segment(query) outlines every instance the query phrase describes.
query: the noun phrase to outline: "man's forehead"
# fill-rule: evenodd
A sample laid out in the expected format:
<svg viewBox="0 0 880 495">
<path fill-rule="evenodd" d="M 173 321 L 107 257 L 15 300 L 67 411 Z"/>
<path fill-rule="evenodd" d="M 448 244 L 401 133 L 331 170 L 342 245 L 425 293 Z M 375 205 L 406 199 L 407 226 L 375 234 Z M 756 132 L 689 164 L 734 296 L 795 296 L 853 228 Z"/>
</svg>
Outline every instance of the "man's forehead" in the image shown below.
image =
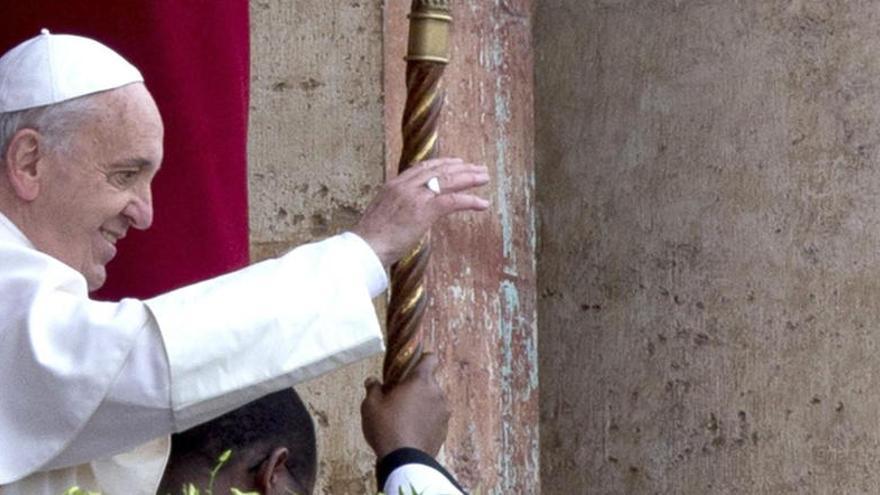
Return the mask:
<svg viewBox="0 0 880 495">
<path fill-rule="evenodd" d="M 75 139 L 79 152 L 88 154 L 93 162 L 105 169 L 135 169 L 159 168 L 163 154 L 163 136 L 164 132 L 160 116 L 153 100 L 143 84 L 139 83 L 106 92 L 101 94 L 87 97 L 94 100 L 95 111 L 89 113 L 77 128 Z"/>
<path fill-rule="evenodd" d="M 158 108 L 151 94 L 143 83 L 133 83 L 122 87 L 106 91 L 99 94 L 85 97 L 101 99 L 100 106 L 106 108 L 108 112 L 103 112 L 104 118 L 114 119 L 118 122 L 134 120 L 144 121 L 142 123 L 162 128 L 162 122 Z"/>
</svg>

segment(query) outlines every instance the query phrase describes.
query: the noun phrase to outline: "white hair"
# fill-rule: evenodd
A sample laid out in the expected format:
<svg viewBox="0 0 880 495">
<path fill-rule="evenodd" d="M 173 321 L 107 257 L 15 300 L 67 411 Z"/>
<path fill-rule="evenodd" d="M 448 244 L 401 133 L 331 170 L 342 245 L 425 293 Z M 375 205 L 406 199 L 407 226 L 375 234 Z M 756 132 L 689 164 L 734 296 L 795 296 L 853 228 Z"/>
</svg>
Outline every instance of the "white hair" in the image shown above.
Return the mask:
<svg viewBox="0 0 880 495">
<path fill-rule="evenodd" d="M 100 108 L 96 103 L 93 95 L 87 95 L 78 98 L 55 104 L 12 112 L 0 113 L 0 163 L 3 162 L 9 144 L 16 133 L 23 129 L 33 129 L 39 132 L 45 139 L 50 149 L 57 152 L 64 152 L 68 147 L 75 130 L 82 122 L 86 118 L 99 112 Z"/>
</svg>

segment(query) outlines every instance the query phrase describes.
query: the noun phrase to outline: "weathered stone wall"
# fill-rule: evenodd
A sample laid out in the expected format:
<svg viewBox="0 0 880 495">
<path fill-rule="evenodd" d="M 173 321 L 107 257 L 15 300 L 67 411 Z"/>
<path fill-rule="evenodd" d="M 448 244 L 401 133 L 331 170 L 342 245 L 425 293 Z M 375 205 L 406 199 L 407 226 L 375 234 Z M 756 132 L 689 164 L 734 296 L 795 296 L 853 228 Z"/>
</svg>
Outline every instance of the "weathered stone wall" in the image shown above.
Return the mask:
<svg viewBox="0 0 880 495">
<path fill-rule="evenodd" d="M 536 3 L 537 177 L 540 221 L 539 288 L 543 492 L 548 493 L 669 494 L 726 493 L 876 493 L 880 490 L 878 410 L 880 406 L 880 224 L 880 3 L 868 0 L 705 0 L 557 0 Z"/>
<path fill-rule="evenodd" d="M 254 260 L 281 253 L 301 243 L 322 238 L 352 227 L 384 176 L 384 131 L 382 89 L 382 1 L 330 2 L 323 0 L 250 0 L 251 26 L 251 103 L 249 140 L 250 218 L 252 253 Z M 360 432 L 359 404 L 363 396 L 363 381 L 368 374 L 379 375 L 381 361 L 378 357 L 297 387 L 315 417 L 319 437 L 320 479 L 316 492 L 336 495 L 369 493 L 373 488 L 373 458 Z"/>
</svg>

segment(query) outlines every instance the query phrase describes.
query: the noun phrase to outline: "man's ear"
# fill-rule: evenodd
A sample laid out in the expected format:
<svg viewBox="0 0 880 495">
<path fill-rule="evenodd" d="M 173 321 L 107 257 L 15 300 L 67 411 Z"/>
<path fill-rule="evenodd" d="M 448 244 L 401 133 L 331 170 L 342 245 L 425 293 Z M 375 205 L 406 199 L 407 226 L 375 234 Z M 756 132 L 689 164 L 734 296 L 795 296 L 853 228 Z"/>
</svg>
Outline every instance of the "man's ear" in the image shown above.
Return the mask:
<svg viewBox="0 0 880 495">
<path fill-rule="evenodd" d="M 288 449 L 283 447 L 276 447 L 272 451 L 268 458 L 260 465 L 255 482 L 260 492 L 266 495 L 279 494 L 285 494 L 289 493 L 289 487 L 290 476 L 285 465 L 288 459 L 289 453 Z"/>
<path fill-rule="evenodd" d="M 13 135 L 9 142 L 4 158 L 5 164 L 5 172 L 12 187 L 21 200 L 28 201 L 34 201 L 40 193 L 40 162 L 43 156 L 43 150 L 42 146 L 44 141 L 41 134 L 33 129 L 21 129 Z"/>
</svg>

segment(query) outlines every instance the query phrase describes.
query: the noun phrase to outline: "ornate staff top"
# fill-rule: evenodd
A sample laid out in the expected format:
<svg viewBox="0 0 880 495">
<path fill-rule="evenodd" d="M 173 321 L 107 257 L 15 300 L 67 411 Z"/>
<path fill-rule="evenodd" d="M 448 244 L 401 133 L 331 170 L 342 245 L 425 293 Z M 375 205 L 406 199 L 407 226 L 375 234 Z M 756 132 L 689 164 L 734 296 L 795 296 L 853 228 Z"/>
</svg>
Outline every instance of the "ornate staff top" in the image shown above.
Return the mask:
<svg viewBox="0 0 880 495">
<path fill-rule="evenodd" d="M 406 57 L 406 61 L 420 61 L 447 64 L 449 60 L 448 50 L 450 26 L 452 22 L 451 9 L 448 0 L 414 0 L 410 17 L 410 26 L 408 53 Z"/>
</svg>

